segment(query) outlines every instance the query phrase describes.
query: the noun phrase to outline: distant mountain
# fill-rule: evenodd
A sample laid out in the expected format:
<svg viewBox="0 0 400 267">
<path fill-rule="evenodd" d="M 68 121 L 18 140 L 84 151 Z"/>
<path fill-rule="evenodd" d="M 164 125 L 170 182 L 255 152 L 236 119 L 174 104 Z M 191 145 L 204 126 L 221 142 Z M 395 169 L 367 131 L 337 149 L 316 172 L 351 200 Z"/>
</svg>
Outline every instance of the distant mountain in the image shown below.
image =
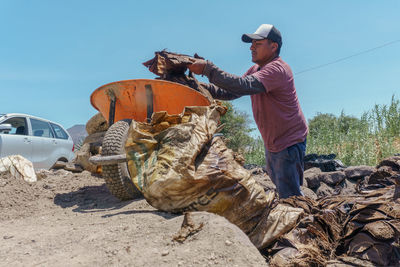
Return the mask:
<svg viewBox="0 0 400 267">
<path fill-rule="evenodd" d="M 67 129 L 68 132 L 71 136 L 73 140 L 75 145 L 81 144 L 85 138 L 88 134 L 86 131 L 86 126 L 82 124 L 77 124 L 79 125 L 75 125 Z"/>
</svg>

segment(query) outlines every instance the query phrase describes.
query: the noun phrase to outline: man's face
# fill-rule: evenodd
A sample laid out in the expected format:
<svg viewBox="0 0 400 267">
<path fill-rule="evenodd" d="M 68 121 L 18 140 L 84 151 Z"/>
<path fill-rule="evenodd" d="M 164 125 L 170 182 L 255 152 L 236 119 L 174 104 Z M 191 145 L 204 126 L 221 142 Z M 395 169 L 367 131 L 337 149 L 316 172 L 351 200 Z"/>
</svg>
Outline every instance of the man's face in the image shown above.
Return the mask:
<svg viewBox="0 0 400 267">
<path fill-rule="evenodd" d="M 252 56 L 252 61 L 257 64 L 261 66 L 265 65 L 267 63 L 272 60 L 275 56 L 275 54 L 276 50 L 277 52 L 278 44 L 269 40 L 265 39 L 261 40 L 253 40 L 250 48 Z"/>
</svg>

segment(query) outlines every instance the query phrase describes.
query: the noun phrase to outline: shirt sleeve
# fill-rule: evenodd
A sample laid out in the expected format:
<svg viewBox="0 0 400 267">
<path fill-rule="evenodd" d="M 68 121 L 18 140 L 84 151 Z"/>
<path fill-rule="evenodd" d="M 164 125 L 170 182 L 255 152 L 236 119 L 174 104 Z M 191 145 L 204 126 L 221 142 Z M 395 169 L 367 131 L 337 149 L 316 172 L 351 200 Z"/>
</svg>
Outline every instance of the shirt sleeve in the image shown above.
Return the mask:
<svg viewBox="0 0 400 267">
<path fill-rule="evenodd" d="M 279 67 L 274 64 L 269 64 L 260 70 L 252 74 L 252 76 L 262 83 L 264 88 L 265 88 L 266 92 L 271 92 L 278 88 L 282 85 L 282 71 Z"/>
<path fill-rule="evenodd" d="M 207 60 L 207 63 L 202 74 L 206 75 L 211 83 L 230 93 L 231 93 L 239 97 L 245 95 L 249 95 L 261 93 L 266 91 L 263 85 L 255 76 L 251 75 L 241 77 L 223 71 L 217 67 L 211 62 Z"/>
<path fill-rule="evenodd" d="M 203 86 L 209 91 L 213 98 L 220 100 L 232 100 L 236 99 L 240 97 L 240 95 L 236 95 L 225 90 L 213 84 L 203 83 L 201 81 L 201 85 Z"/>
</svg>

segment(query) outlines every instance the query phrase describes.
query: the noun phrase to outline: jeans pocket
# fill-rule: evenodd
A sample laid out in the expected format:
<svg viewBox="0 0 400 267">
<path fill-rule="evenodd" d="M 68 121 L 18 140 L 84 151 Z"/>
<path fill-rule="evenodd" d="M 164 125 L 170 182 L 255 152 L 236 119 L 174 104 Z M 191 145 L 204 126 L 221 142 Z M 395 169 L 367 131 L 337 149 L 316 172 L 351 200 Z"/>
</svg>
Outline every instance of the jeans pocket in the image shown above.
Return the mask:
<svg viewBox="0 0 400 267">
<path fill-rule="evenodd" d="M 295 162 L 300 160 L 299 154 L 302 153 L 302 152 L 298 144 L 296 144 L 287 148 L 288 158 L 289 161 Z"/>
</svg>

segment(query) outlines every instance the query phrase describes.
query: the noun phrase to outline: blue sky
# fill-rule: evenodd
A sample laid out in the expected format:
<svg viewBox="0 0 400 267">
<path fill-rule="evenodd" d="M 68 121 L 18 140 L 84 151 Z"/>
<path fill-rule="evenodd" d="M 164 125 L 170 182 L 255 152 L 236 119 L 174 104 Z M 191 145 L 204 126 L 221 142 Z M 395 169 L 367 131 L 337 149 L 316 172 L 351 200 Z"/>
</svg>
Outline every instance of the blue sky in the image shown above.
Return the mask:
<svg viewBox="0 0 400 267">
<path fill-rule="evenodd" d="M 60 123 L 68 128 L 76 124 L 85 124 L 89 118 L 97 112 L 90 104 L 90 94 L 102 84 L 120 80 L 155 77 L 141 63 L 153 57 L 155 51 L 166 49 L 173 52 L 192 54 L 196 52 L 226 71 L 241 75 L 252 65 L 249 45 L 241 42 L 241 34 L 254 32 L 261 23 L 272 23 L 281 31 L 283 38 L 282 57 L 292 68 L 295 73 L 376 47 L 400 39 L 400 1 L 345 0 L 327 1 L 237 1 L 233 0 L 173 1 L 44 1 L 0 0 L 0 113 L 21 112 L 43 117 Z M 295 75 L 295 82 L 302 109 L 307 119 L 312 118 L 317 112 L 339 114 L 342 110 L 349 115 L 359 116 L 377 104 L 388 104 L 393 94 L 399 99 L 400 85 L 400 41 L 361 55 L 324 67 Z M 251 116 L 250 97 L 244 97 L 233 102 L 238 109 L 245 111 Z"/>
</svg>

